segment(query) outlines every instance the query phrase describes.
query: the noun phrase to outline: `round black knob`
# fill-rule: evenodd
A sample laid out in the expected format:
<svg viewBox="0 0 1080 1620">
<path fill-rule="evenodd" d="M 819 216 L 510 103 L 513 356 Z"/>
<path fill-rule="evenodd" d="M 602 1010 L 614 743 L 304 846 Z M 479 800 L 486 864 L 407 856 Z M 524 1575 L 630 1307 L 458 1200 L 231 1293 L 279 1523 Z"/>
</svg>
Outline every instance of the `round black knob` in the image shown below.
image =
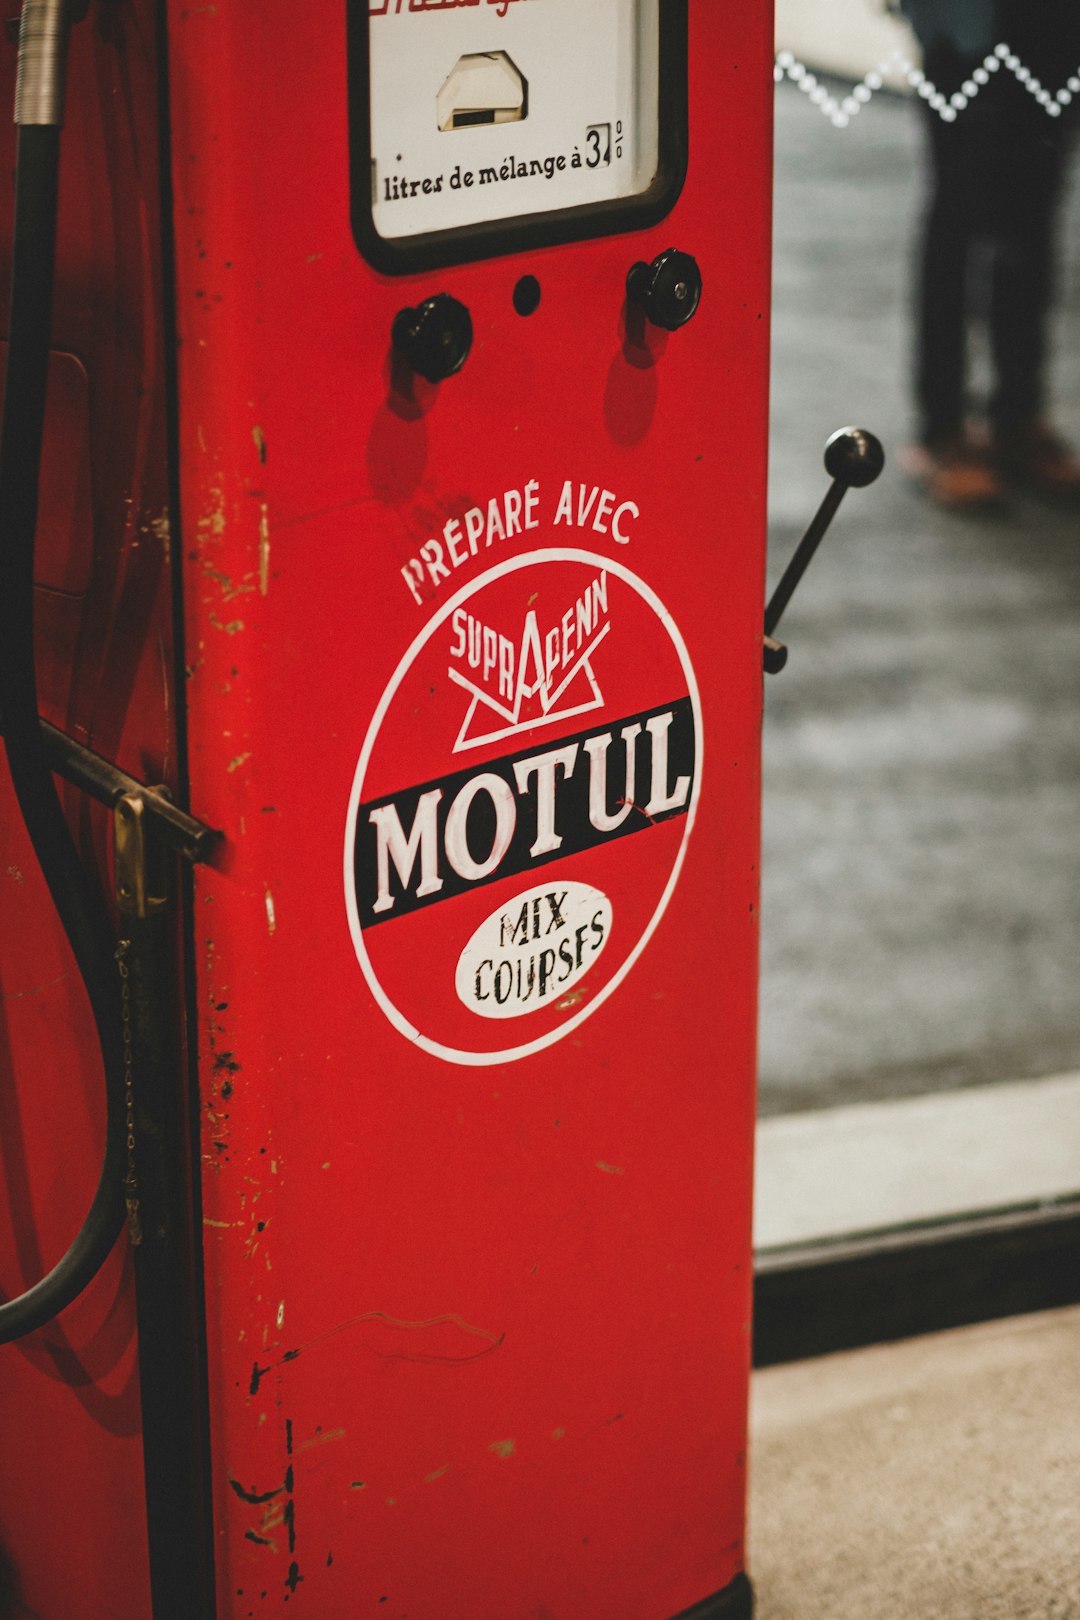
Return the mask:
<svg viewBox="0 0 1080 1620">
<path fill-rule="evenodd" d="M 698 265 L 691 255 L 669 248 L 657 256 L 650 265 L 641 260 L 632 266 L 627 277 L 627 294 L 630 301 L 641 304 L 649 320 L 665 330 L 674 331 L 686 324 L 696 312 L 701 298 L 702 278 Z"/>
<path fill-rule="evenodd" d="M 434 384 L 460 371 L 471 348 L 473 333 L 471 318 L 467 307 L 449 294 L 441 293 L 428 299 L 416 308 L 404 308 L 395 316 L 392 327 L 392 340 L 395 350 L 402 354 L 417 373 Z"/>
<path fill-rule="evenodd" d="M 885 455 L 880 440 L 866 430 L 850 426 L 838 430 L 829 437 L 824 451 L 824 465 L 829 476 L 847 487 L 862 488 L 874 482 L 884 467 Z"/>
</svg>

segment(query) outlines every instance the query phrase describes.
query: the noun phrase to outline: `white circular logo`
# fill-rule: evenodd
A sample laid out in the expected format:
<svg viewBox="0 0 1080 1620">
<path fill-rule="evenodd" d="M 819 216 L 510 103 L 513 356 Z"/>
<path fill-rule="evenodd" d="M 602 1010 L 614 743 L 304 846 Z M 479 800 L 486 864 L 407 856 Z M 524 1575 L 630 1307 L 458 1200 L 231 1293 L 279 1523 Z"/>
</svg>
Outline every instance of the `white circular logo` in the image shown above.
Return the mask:
<svg viewBox="0 0 1080 1620">
<path fill-rule="evenodd" d="M 479 1066 L 511 1061 L 542 1051 L 582 1025 L 619 987 L 650 940 L 675 889 L 700 793 L 702 729 L 697 685 L 682 636 L 654 591 L 621 563 L 583 550 L 555 546 L 507 559 L 460 589 L 428 622 L 402 656 L 370 722 L 356 769 L 345 828 L 345 892 L 351 935 L 366 983 L 391 1024 L 422 1050 L 450 1062 Z"/>
</svg>

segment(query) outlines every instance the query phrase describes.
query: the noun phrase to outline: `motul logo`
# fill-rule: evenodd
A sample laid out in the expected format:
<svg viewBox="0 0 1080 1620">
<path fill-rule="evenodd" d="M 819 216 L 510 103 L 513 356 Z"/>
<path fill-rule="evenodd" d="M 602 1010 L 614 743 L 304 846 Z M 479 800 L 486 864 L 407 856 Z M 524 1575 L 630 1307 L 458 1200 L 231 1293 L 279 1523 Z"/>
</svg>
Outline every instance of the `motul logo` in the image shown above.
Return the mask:
<svg viewBox="0 0 1080 1620">
<path fill-rule="evenodd" d="M 355 877 L 360 923 L 365 928 L 489 882 L 642 830 L 686 812 L 691 801 L 695 764 L 694 722 L 689 697 L 561 740 L 551 748 L 525 751 L 359 807 L 356 825 Z"/>
<path fill-rule="evenodd" d="M 679 878 L 699 801 L 705 746 L 696 680 L 682 633 L 655 592 L 616 556 L 561 544 L 562 498 L 545 544 L 525 554 L 505 555 L 439 606 L 403 652 L 371 715 L 356 768 L 346 821 L 344 856 L 345 899 L 352 942 L 367 985 L 388 1020 L 418 1051 L 467 1066 L 501 1063 L 538 1053 L 579 1027 L 622 985 L 660 925 Z M 597 480 L 579 489 L 578 522 L 610 509 L 616 497 Z M 567 523 L 573 520 L 571 485 L 564 486 Z"/>
</svg>

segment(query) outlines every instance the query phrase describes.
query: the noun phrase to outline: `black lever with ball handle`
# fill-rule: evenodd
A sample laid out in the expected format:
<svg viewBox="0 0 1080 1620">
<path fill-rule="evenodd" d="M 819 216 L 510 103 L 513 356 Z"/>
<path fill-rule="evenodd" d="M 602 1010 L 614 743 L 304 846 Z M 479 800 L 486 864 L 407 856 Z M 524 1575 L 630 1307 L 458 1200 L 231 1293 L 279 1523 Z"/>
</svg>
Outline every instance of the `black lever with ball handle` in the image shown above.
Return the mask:
<svg viewBox="0 0 1080 1620">
<path fill-rule="evenodd" d="M 824 466 L 833 481 L 764 610 L 764 666 L 767 673 L 778 673 L 787 662 L 787 648 L 772 636 L 781 617 L 848 489 L 866 487 L 877 480 L 886 460 L 881 443 L 873 434 L 857 427 L 845 427 L 832 434 L 825 447 Z"/>
</svg>

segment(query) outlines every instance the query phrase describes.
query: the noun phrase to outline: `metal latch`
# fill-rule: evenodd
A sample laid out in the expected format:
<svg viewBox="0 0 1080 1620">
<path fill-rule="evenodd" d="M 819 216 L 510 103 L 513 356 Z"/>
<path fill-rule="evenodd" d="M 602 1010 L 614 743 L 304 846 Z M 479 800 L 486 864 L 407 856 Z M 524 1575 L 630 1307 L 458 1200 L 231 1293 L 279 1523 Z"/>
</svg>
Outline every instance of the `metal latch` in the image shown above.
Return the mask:
<svg viewBox="0 0 1080 1620">
<path fill-rule="evenodd" d="M 113 808 L 114 832 L 114 875 L 118 910 L 122 916 L 144 919 L 166 908 L 168 901 L 168 877 L 163 845 L 148 826 L 149 816 L 146 793 L 130 791 L 118 799 Z M 147 792 L 161 794 L 165 790 L 157 788 Z"/>
</svg>

